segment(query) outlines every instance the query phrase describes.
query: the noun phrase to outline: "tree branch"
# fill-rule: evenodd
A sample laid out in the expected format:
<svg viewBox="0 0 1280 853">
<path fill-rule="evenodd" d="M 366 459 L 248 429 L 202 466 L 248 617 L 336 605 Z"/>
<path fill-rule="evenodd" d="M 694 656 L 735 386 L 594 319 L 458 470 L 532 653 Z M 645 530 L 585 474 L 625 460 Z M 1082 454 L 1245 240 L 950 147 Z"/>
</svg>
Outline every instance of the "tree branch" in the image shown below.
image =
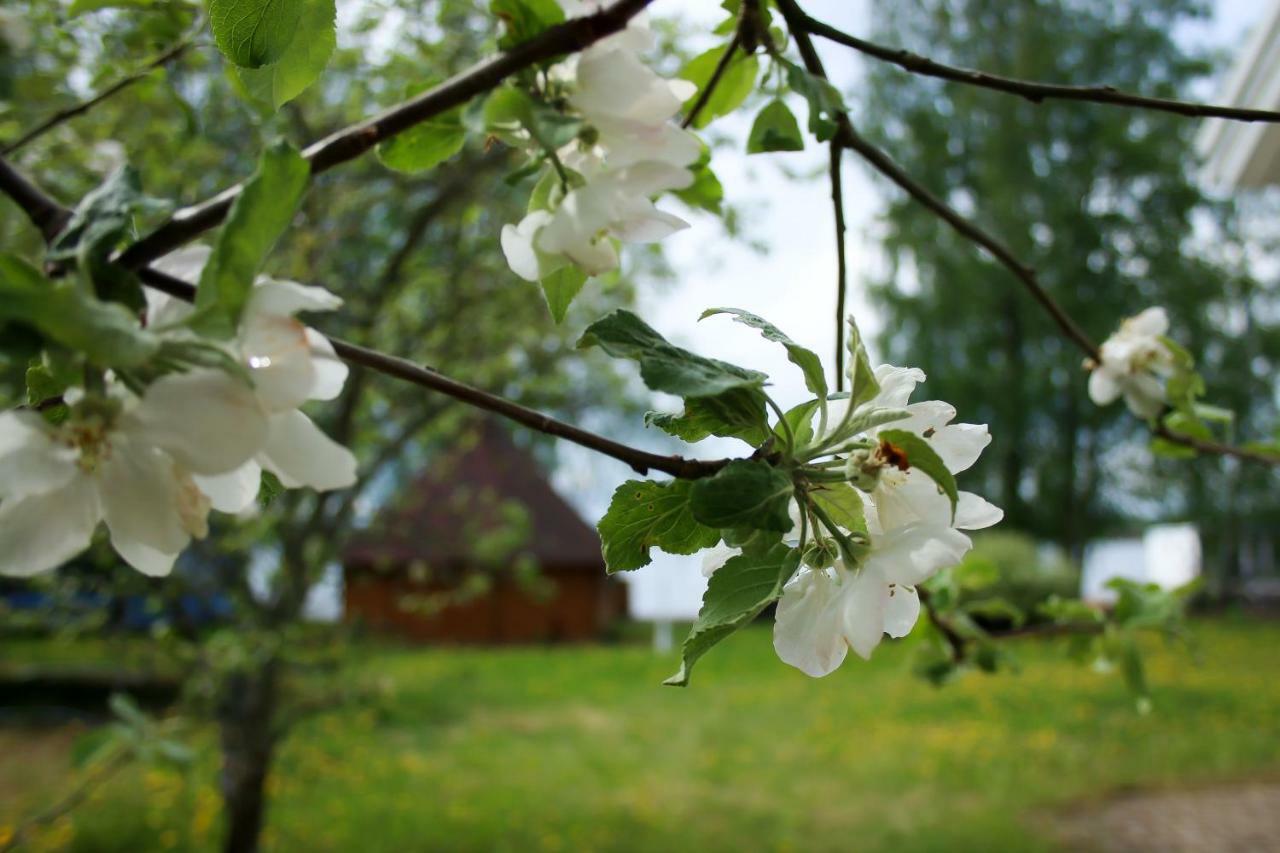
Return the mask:
<svg viewBox="0 0 1280 853">
<path fill-rule="evenodd" d="M 71 218 L 72 211 L 64 207 L 33 184 L 0 156 L 0 191 L 9 196 L 23 211 L 31 222 L 40 232 L 46 242 L 50 242 L 61 230 Z"/>
<path fill-rule="evenodd" d="M 413 98 L 372 117 L 338 131 L 304 149 L 313 177 L 363 154 L 381 142 L 500 85 L 507 77 L 545 60 L 582 49 L 620 30 L 653 0 L 618 0 L 596 13 L 559 24 L 497 56 L 484 61 Z M 127 268 L 135 271 L 219 224 L 245 186 L 241 182 L 196 205 L 177 211 L 170 220 L 124 250 L 114 259 Z"/>
<path fill-rule="evenodd" d="M 191 32 L 170 48 L 134 72 L 122 78 L 97 94 L 72 106 L 57 112 L 15 140 L 0 148 L 0 156 L 8 156 L 59 125 L 75 117 L 83 114 L 128 87 L 146 77 L 153 71 L 177 59 L 190 48 L 197 33 L 202 27 L 204 21 L 200 20 Z"/>
<path fill-rule="evenodd" d="M 835 315 L 836 333 L 835 354 L 836 376 L 836 392 L 842 391 L 844 378 L 844 345 L 847 279 L 847 263 L 845 239 L 846 231 L 842 185 L 842 153 L 841 140 L 835 138 L 830 141 L 830 179 L 835 229 L 837 260 L 836 302 Z"/>
<path fill-rule="evenodd" d="M 1049 99 L 1089 102 L 1159 111 L 1191 117 L 1217 118 L 1246 122 L 1280 122 L 1280 111 L 1232 107 L 1147 96 L 1121 91 L 1106 85 L 1079 86 L 1044 83 L 1009 77 L 944 64 L 906 50 L 877 44 L 854 36 L 798 10 L 788 18 L 801 29 L 885 62 L 899 66 L 908 72 L 1015 95 L 1037 104 Z"/>
<path fill-rule="evenodd" d="M 685 129 L 689 128 L 694 122 L 713 94 L 741 44 L 741 28 L 734 30 L 733 35 L 724 52 L 717 63 L 710 77 L 682 122 L 680 126 Z"/>
</svg>

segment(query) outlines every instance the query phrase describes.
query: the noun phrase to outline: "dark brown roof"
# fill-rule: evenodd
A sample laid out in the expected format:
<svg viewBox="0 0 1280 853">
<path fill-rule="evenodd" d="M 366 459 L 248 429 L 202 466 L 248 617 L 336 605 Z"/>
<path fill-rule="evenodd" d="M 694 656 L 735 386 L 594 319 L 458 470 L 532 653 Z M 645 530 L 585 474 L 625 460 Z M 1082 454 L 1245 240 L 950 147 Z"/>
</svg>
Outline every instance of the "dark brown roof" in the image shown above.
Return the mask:
<svg viewBox="0 0 1280 853">
<path fill-rule="evenodd" d="M 420 560 L 438 570 L 511 563 L 518 558 L 531 556 L 543 570 L 566 569 L 604 571 L 599 537 L 552 488 L 534 458 L 514 445 L 502 428 L 486 420 L 466 430 L 457 450 L 436 461 L 376 518 L 368 530 L 356 536 L 344 553 L 344 564 L 351 568 L 370 567 L 386 569 Z"/>
</svg>

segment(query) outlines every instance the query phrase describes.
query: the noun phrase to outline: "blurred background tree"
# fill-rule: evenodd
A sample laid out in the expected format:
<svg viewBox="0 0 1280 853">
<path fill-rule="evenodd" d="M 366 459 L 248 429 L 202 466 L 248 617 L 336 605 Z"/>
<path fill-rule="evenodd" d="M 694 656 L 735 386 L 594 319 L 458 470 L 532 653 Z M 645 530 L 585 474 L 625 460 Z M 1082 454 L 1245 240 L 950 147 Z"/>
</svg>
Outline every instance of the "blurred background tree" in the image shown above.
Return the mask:
<svg viewBox="0 0 1280 853">
<path fill-rule="evenodd" d="M 911 174 L 1009 245 L 1015 254 L 1036 268 L 1046 289 L 1097 340 L 1109 335 L 1119 319 L 1154 304 L 1166 306 L 1180 338 L 1195 342 L 1213 401 L 1235 409 L 1241 433 L 1266 436 L 1276 429 L 1274 371 L 1280 347 L 1276 289 L 1250 277 L 1233 207 L 1206 197 L 1196 184 L 1193 138 L 1198 125 L 1180 117 L 1083 104 L 1040 105 L 984 89 L 942 83 L 879 64 L 871 66 L 861 98 L 861 123 Z M 1060 545 L 1078 561 L 1088 540 L 1148 521 L 1196 519 L 1205 545 L 1206 565 L 1220 590 L 1231 591 L 1251 548 L 1274 543 L 1280 499 L 1275 472 L 1214 459 L 1151 465 L 1143 446 L 1145 428 L 1119 406 L 1101 409 L 1089 403 L 1078 353 L 1000 267 L 918 205 L 893 191 L 878 227 L 889 263 L 886 274 L 870 282 L 882 319 L 881 351 L 890 362 L 920 365 L 928 375 L 927 396 L 952 401 L 969 421 L 989 423 L 997 440 L 970 476 L 1007 512 L 1005 526 Z M 1203 3 L 1185 0 L 1116 4 L 1100 0 L 922 0 L 875 6 L 877 39 L 956 65 L 1027 79 L 1076 84 L 1103 83 L 1170 97 L 1187 96 L 1189 86 L 1212 70 L 1207 57 L 1191 54 L 1173 36 L 1180 26 L 1207 13 Z"/>
</svg>

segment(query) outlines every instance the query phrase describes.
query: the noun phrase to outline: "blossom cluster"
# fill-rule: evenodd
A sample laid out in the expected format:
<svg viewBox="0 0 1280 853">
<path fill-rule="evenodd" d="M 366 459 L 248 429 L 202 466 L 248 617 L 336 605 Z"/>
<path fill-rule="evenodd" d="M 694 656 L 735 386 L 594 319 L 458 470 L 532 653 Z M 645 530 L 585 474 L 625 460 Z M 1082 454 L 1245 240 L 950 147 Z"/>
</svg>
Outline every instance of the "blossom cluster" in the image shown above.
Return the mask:
<svg viewBox="0 0 1280 853">
<path fill-rule="evenodd" d="M 697 89 L 687 81 L 665 79 L 648 67 L 640 55 L 652 47 L 654 36 L 639 17 L 621 32 L 599 42 L 553 68 L 547 77 L 567 89 L 567 103 L 582 116 L 587 128 L 554 154 L 560 168 L 572 178 L 547 200 L 547 208 L 532 209 L 520 223 L 502 228 L 501 245 L 511 270 L 527 280 L 538 281 L 568 265 L 575 265 L 588 275 L 599 275 L 618 267 L 617 242 L 653 243 L 689 225 L 683 220 L 656 207 L 651 199 L 660 193 L 690 186 L 694 177 L 689 168 L 700 156 L 701 142 L 671 120 Z M 572 16 L 593 12 L 598 4 L 565 1 L 565 12 Z"/>
<path fill-rule="evenodd" d="M 99 522 L 105 521 L 113 548 L 129 565 L 148 575 L 166 575 L 189 541 L 207 536 L 210 510 L 239 514 L 254 505 L 263 470 L 273 473 L 285 487 L 344 488 L 355 481 L 355 458 L 327 436 L 298 407 L 309 400 L 331 400 L 341 391 L 348 371 L 325 338 L 295 319 L 298 312 L 335 310 L 342 302 L 325 289 L 263 278 L 257 281 L 232 340 L 218 344 L 242 370 L 201 367 L 164 375 L 136 393 L 108 374 L 103 388 L 90 392 L 73 387 L 65 396 L 70 416 L 55 425 L 33 411 L 0 412 L 0 575 L 29 575 L 54 568 L 88 547 Z M 195 339 L 190 327 L 191 306 L 147 290 L 147 327 L 174 340 Z M 208 257 L 208 249 L 191 247 L 159 261 L 158 269 L 195 283 Z"/>
<path fill-rule="evenodd" d="M 861 443 L 874 449 L 849 456 L 850 480 L 862 501 L 865 531 L 839 531 L 859 542 L 859 554 L 810 549 L 807 561 L 785 586 L 775 614 L 774 647 L 780 659 L 814 677 L 825 676 L 840 666 L 850 649 L 867 659 L 884 636 L 904 637 L 916 623 L 921 607 L 917 587 L 941 570 L 958 564 L 973 544 L 962 531 L 986 528 L 1000 522 L 1004 512 L 974 493 L 959 491 L 956 507 L 923 470 L 907 463 L 890 442 L 878 440 L 885 429 L 904 430 L 925 440 L 951 473 L 971 468 L 991 440 L 987 426 L 952 422 L 957 411 L 944 401 L 907 402 L 925 375 L 920 369 L 882 365 L 873 370 L 880 391 L 857 407 L 853 417 L 878 410 L 901 410 L 905 416 L 861 433 Z M 711 574 L 737 551 L 720 547 L 704 558 L 704 573 Z M 799 530 L 802 508 L 796 504 L 792 511 Z"/>
<path fill-rule="evenodd" d="M 1089 396 L 1097 405 L 1107 405 L 1122 396 L 1127 406 L 1136 416 L 1146 419 L 1156 418 L 1163 410 L 1166 400 L 1164 381 L 1174 370 L 1176 360 L 1165 338 L 1169 325 L 1166 311 L 1158 305 L 1124 320 L 1117 331 L 1102 344 L 1098 363 L 1093 365 L 1088 386 Z"/>
</svg>

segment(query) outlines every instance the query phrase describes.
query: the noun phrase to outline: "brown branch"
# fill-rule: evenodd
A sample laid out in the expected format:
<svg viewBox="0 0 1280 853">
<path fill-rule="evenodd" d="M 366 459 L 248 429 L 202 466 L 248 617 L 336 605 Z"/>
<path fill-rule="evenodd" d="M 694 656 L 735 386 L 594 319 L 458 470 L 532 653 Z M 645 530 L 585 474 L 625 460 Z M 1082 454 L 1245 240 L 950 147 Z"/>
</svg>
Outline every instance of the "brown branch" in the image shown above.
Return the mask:
<svg viewBox="0 0 1280 853">
<path fill-rule="evenodd" d="M 710 99 L 735 55 L 741 43 L 741 29 L 737 28 L 707 82 L 682 122 L 680 126 L 685 129 L 689 128 L 695 121 Z"/>
<path fill-rule="evenodd" d="M 0 148 L 0 156 L 8 156 L 59 125 L 73 118 L 88 112 L 96 106 L 128 87 L 146 77 L 153 71 L 177 59 L 192 46 L 194 37 L 201 27 L 200 21 L 191 33 L 133 73 L 129 74 L 95 95 L 72 106 L 55 113 L 20 137 Z"/>
<path fill-rule="evenodd" d="M 46 242 L 50 242 L 62 229 L 71 218 L 72 211 L 61 205 L 10 165 L 7 161 L 0 157 L 0 191 L 11 198 L 23 211 L 31 222 L 40 232 Z"/>
<path fill-rule="evenodd" d="M 1191 448 L 1201 453 L 1225 456 L 1242 460 L 1272 465 L 1280 465 L 1280 454 L 1269 453 L 1197 438 L 1171 429 L 1162 422 L 1151 428 L 1154 435 L 1167 441 Z"/>
<path fill-rule="evenodd" d="M 968 642 L 951 623 L 938 611 L 932 598 L 932 594 L 928 588 L 921 585 L 916 587 L 916 592 L 930 622 L 942 636 L 950 649 L 952 662 L 959 665 L 967 658 L 968 650 Z"/>
<path fill-rule="evenodd" d="M 835 315 L 836 333 L 835 354 L 836 376 L 836 392 L 842 391 L 844 378 L 844 345 L 847 279 L 847 263 L 845 239 L 846 231 L 842 184 L 842 148 L 840 139 L 832 139 L 830 143 L 830 178 L 835 230 L 837 262 L 836 302 Z"/>
<path fill-rule="evenodd" d="M 1121 91 L 1106 85 L 1078 86 L 1037 82 L 943 64 L 904 49 L 889 47 L 859 38 L 812 17 L 800 10 L 790 17 L 794 24 L 805 31 L 845 46 L 882 61 L 896 65 L 911 73 L 994 90 L 1018 96 L 1037 104 L 1047 100 L 1071 100 L 1145 109 L 1201 118 L 1217 118 L 1246 122 L 1280 122 L 1280 111 L 1232 107 L 1147 96 Z"/>
<path fill-rule="evenodd" d="M 500 85 L 508 77 L 535 64 L 582 49 L 624 28 L 651 0 L 618 0 L 599 12 L 559 24 L 497 56 L 484 61 L 413 98 L 372 117 L 338 131 L 306 148 L 302 154 L 310 163 L 312 177 L 366 153 L 377 144 Z M 128 269 L 139 269 L 220 223 L 245 185 L 240 182 L 202 203 L 177 211 L 172 218 L 119 254 L 116 260 Z"/>
</svg>

